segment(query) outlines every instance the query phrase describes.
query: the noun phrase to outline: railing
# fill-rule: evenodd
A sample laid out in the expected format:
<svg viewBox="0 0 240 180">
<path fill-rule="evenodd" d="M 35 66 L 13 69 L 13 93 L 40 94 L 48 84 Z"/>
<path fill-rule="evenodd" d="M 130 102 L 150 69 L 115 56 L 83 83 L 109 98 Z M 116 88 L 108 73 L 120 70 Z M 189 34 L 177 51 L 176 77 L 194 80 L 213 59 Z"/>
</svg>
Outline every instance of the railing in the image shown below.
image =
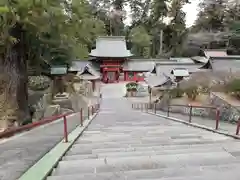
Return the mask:
<svg viewBox="0 0 240 180">
<path fill-rule="evenodd" d="M 100 106 L 100 104 L 94 104 L 96 105 L 88 106 L 87 111 L 87 119 L 90 119 L 91 114 L 92 116 L 99 110 Z M 64 125 L 64 142 L 68 142 L 68 124 L 67 115 L 63 115 Z M 79 118 L 80 122 L 80 126 L 83 126 L 84 121 L 83 108 L 81 108 L 79 114 L 80 120 Z"/>
<path fill-rule="evenodd" d="M 58 120 L 63 119 L 63 130 L 64 134 L 63 134 L 65 143 L 66 142 L 68 142 L 68 125 L 70 125 L 69 122 L 71 123 L 71 121 L 69 121 L 68 117 L 73 114 L 78 116 L 79 118 L 80 119 L 76 122 L 73 122 L 75 127 L 75 125 L 78 126 L 78 125 L 83 126 L 84 121 L 85 117 L 89 119 L 91 115 L 92 115 L 98 111 L 100 107 L 100 105 L 99 103 L 92 106 L 90 106 L 87 108 L 87 112 L 85 112 L 84 114 L 84 109 L 82 107 L 79 112 L 75 113 L 68 113 L 45 118 L 36 122 L 19 127 L 14 127 L 6 130 L 0 133 L 0 139 L 7 138 L 8 138 L 15 135 L 16 134 L 24 132 L 40 126 L 43 125 L 53 122 Z M 71 128 L 73 125 L 73 124 L 71 124 Z M 79 117 L 78 115 L 79 113 Z M 85 114 L 86 113 L 86 116 Z"/>
<path fill-rule="evenodd" d="M 151 113 L 163 115 L 167 117 L 174 117 L 188 122 L 189 123 L 195 123 L 203 125 L 209 127 L 213 128 L 216 130 L 227 130 L 225 129 L 220 127 L 221 124 L 227 126 L 229 125 L 228 130 L 232 132 L 234 128 L 235 130 L 235 135 L 239 135 L 240 131 L 240 117 L 236 125 L 225 122 L 220 122 L 220 109 L 217 107 L 209 106 L 181 105 L 177 105 L 171 104 L 164 108 L 158 108 L 158 104 L 154 103 L 153 104 L 145 103 L 133 103 L 131 108 L 135 109 L 140 110 L 144 112 L 151 112 Z M 177 107 L 174 112 L 172 112 L 174 107 Z"/>
</svg>

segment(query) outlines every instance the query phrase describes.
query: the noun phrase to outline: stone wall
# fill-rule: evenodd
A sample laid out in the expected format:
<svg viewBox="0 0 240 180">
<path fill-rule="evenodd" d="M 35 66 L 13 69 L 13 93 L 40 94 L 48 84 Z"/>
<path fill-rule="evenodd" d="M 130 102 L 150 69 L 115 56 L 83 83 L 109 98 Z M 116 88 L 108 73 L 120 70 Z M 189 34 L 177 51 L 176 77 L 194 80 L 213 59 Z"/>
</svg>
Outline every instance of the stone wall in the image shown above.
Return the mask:
<svg viewBox="0 0 240 180">
<path fill-rule="evenodd" d="M 51 94 L 49 93 L 47 93 L 43 95 L 36 104 L 32 104 L 32 105 L 35 109 L 36 110 L 33 116 L 33 121 L 37 121 L 45 117 L 48 117 L 59 114 L 60 112 L 60 106 L 58 105 L 51 105 L 50 98 L 51 100 Z"/>
<path fill-rule="evenodd" d="M 213 106 L 219 107 L 220 113 L 220 120 L 225 121 L 231 122 L 232 123 L 236 123 L 240 117 L 240 107 L 236 107 L 225 101 L 225 100 L 218 96 L 214 93 L 210 93 L 209 99 L 209 103 Z"/>
<path fill-rule="evenodd" d="M 209 103 L 208 101 L 209 106 L 218 107 L 220 112 L 220 120 L 223 121 L 227 121 L 232 123 L 236 123 L 239 120 L 240 116 L 240 107 L 236 107 L 230 104 L 220 97 L 218 96 L 214 93 L 210 93 L 209 96 Z M 194 116 L 198 116 L 207 118 L 215 120 L 216 118 L 216 109 L 211 108 L 197 107 L 192 107 L 192 115 Z M 180 113 L 185 115 L 189 115 L 190 113 L 190 107 L 184 106 L 171 106 L 169 109 L 170 112 L 176 113 Z M 157 104 L 157 109 L 164 111 L 167 111 L 167 105 L 160 102 L 161 103 Z"/>
</svg>

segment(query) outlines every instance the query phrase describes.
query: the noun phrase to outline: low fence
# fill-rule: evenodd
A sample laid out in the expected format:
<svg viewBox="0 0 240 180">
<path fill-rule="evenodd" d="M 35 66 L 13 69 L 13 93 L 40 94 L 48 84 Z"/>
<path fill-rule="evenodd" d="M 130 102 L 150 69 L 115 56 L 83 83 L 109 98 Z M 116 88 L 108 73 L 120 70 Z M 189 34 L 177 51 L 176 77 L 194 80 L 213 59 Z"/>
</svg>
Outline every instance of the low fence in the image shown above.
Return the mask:
<svg viewBox="0 0 240 180">
<path fill-rule="evenodd" d="M 209 125 L 214 125 L 213 129 L 218 130 L 219 130 L 220 123 L 221 117 L 221 113 L 220 108 L 211 106 L 200 106 L 188 105 L 190 106 L 182 105 L 177 105 L 171 104 L 164 108 L 158 109 L 158 104 L 140 103 L 134 103 L 133 105 L 132 103 L 132 108 L 146 112 L 151 112 L 155 114 L 159 113 L 168 117 L 172 117 L 177 116 L 177 118 L 187 121 L 190 123 L 198 121 L 198 122 L 202 120 L 202 121 L 204 125 L 209 124 L 205 122 L 210 122 Z M 240 118 L 239 118 L 236 124 L 236 130 L 235 134 L 239 136 L 240 128 Z M 205 121 L 204 123 L 204 118 L 213 121 Z"/>
<path fill-rule="evenodd" d="M 39 121 L 19 127 L 14 127 L 6 130 L 0 133 L 0 139 L 7 138 L 15 135 L 16 134 L 33 129 L 33 128 L 53 122 L 61 119 L 62 117 L 63 121 L 63 129 L 65 142 L 68 142 L 68 124 L 70 123 L 68 119 L 69 116 L 73 114 L 77 115 L 78 114 L 79 119 L 79 123 L 75 124 L 76 126 L 79 125 L 83 126 L 84 120 L 84 119 L 88 118 L 89 119 L 91 115 L 92 115 L 98 111 L 100 107 L 100 105 L 99 103 L 88 107 L 87 110 L 88 111 L 84 111 L 82 107 L 79 112 L 75 113 L 68 113 L 54 116 L 47 118 L 45 118 Z"/>
<path fill-rule="evenodd" d="M 89 119 L 91 115 L 93 116 L 99 109 L 100 108 L 100 104 L 95 104 L 97 105 L 89 106 L 87 109 L 87 119 Z M 63 115 L 64 127 L 64 141 L 67 142 L 68 142 L 68 133 L 69 135 L 68 128 L 68 123 L 67 116 L 69 115 Z M 83 126 L 84 118 L 84 113 L 82 108 L 79 113 L 80 123 L 81 126 Z"/>
<path fill-rule="evenodd" d="M 209 97 L 209 103 L 214 106 L 216 106 L 220 108 L 220 120 L 227 121 L 232 123 L 236 123 L 240 117 L 240 112 L 239 114 L 240 108 L 239 106 L 235 106 L 231 104 L 221 97 L 217 95 L 213 92 L 211 92 Z"/>
</svg>

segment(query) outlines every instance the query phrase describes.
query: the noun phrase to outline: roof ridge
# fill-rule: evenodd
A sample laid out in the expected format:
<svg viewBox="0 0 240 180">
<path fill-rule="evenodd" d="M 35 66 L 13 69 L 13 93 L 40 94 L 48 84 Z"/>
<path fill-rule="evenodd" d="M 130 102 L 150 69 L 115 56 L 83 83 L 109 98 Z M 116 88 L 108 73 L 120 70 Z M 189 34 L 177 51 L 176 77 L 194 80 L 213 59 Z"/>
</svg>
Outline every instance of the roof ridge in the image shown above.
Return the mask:
<svg viewBox="0 0 240 180">
<path fill-rule="evenodd" d="M 125 41 L 125 36 L 100 36 L 96 39 L 124 39 Z"/>
</svg>

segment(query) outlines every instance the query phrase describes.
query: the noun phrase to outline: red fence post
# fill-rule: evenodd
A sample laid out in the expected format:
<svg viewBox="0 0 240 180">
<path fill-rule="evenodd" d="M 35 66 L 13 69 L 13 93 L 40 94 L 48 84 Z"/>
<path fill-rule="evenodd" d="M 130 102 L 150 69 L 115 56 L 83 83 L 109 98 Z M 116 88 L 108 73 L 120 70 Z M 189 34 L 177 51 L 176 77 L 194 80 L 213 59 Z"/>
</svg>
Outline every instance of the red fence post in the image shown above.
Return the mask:
<svg viewBox="0 0 240 180">
<path fill-rule="evenodd" d="M 81 108 L 80 111 L 80 121 L 82 127 L 83 125 L 83 108 Z"/>
<path fill-rule="evenodd" d="M 216 111 L 216 125 L 215 129 L 218 130 L 219 128 L 220 112 L 219 108 L 217 108 Z"/>
<path fill-rule="evenodd" d="M 189 117 L 189 123 L 193 122 L 192 121 L 192 105 L 188 105 L 190 106 Z"/>
<path fill-rule="evenodd" d="M 239 135 L 240 127 L 240 119 L 239 117 L 238 122 L 236 131 L 236 135 Z"/>
<path fill-rule="evenodd" d="M 63 116 L 64 120 L 64 138 L 65 142 L 68 142 L 68 137 L 67 124 L 67 120 L 66 115 Z"/>
</svg>

